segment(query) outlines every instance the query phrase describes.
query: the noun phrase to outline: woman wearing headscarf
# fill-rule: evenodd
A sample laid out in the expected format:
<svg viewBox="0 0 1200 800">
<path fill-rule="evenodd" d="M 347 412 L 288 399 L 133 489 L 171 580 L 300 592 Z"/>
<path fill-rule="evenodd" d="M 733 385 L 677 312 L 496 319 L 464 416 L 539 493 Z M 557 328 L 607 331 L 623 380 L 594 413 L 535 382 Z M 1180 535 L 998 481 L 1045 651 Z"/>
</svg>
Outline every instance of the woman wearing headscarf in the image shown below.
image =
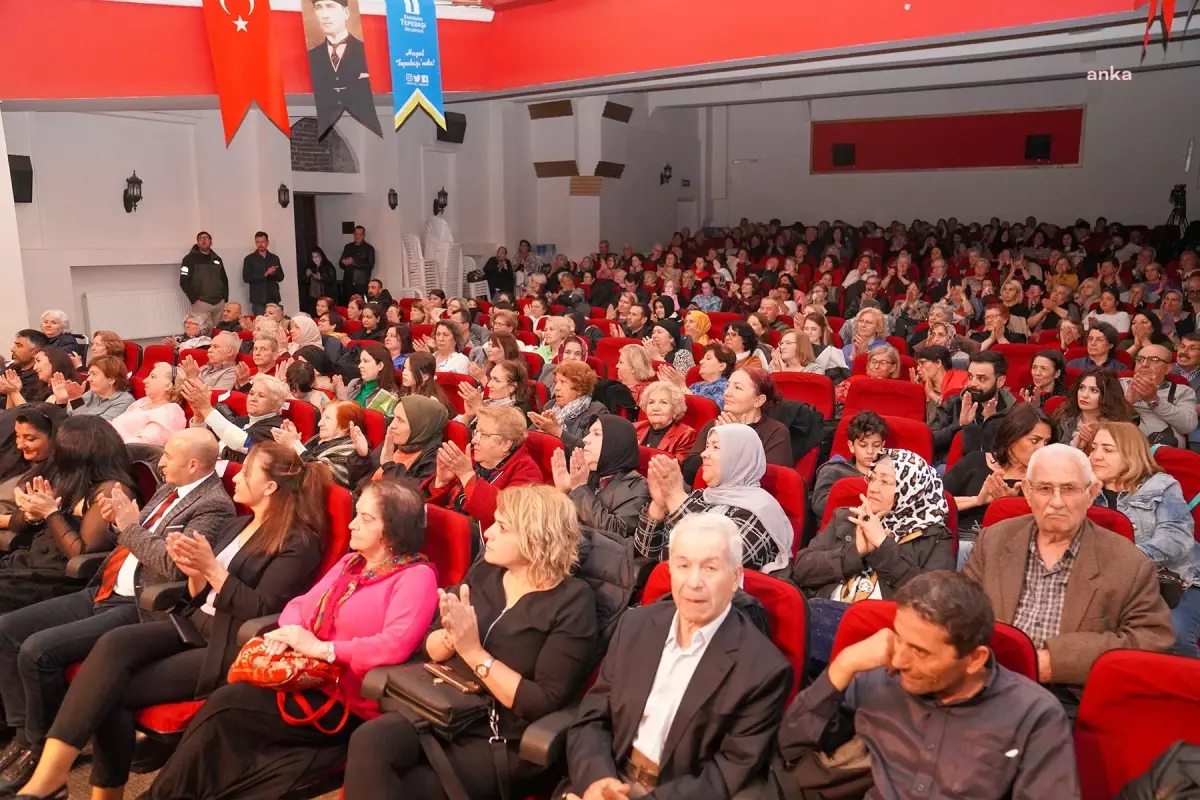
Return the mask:
<svg viewBox="0 0 1200 800">
<path fill-rule="evenodd" d="M 553 391 L 556 366 L 566 361 L 577 361 L 586 363 L 590 353 L 590 342 L 586 337 L 575 335 L 570 335 L 559 346 L 557 352 L 551 362 L 545 365 L 539 378 L 539 382 L 546 386 L 548 390 Z"/>
<path fill-rule="evenodd" d="M 829 524 L 798 554 L 790 578 L 809 598 L 812 657 L 821 663 L 828 661 L 840 619 L 851 603 L 868 599 L 889 599 L 910 579 L 927 571 L 956 569 L 951 534 L 946 525 L 948 509 L 941 478 L 925 460 L 909 450 L 885 449 L 880 451 L 867 478 L 867 490 L 859 506 L 837 508 Z"/>
<path fill-rule="evenodd" d="M 313 319 L 309 315 L 299 314 L 291 319 L 290 340 L 287 349 L 288 353 L 294 355 L 302 348 L 310 346 L 324 347 L 321 333 Z"/>
<path fill-rule="evenodd" d="M 737 524 L 743 540 L 743 567 L 768 572 L 786 567 L 790 560 L 795 530 L 778 501 L 760 486 L 766 471 L 766 457 L 758 435 L 752 427 L 738 423 L 728 423 L 711 428 L 707 438 L 707 446 L 702 455 L 702 476 L 707 488 L 687 492 L 679 462 L 670 456 L 656 455 L 647 467 L 650 502 L 642 512 L 635 536 L 635 548 L 640 556 L 662 561 L 668 553 L 669 531 L 688 513 L 714 512 L 729 517 Z"/>
<path fill-rule="evenodd" d="M 436 457 L 449 416 L 445 406 L 436 399 L 416 394 L 403 397 L 394 409 L 394 415 L 383 444 L 378 451 L 378 460 L 380 467 L 373 476 L 373 480 L 388 478 L 409 478 L 422 481 L 436 472 Z"/>
<path fill-rule="evenodd" d="M 573 449 L 569 466 L 564 449 L 557 449 L 552 458 L 554 485 L 570 497 L 575 505 L 581 526 L 601 529 L 626 537 L 632 536 L 637 528 L 641 512 L 649 500 L 647 481 L 638 471 L 639 461 L 637 440 L 633 424 L 621 417 L 605 414 L 597 418 L 584 438 L 582 446 Z"/>
<path fill-rule="evenodd" d="M 708 345 L 711 341 L 708 334 L 712 324 L 708 314 L 699 310 L 691 310 L 686 316 L 684 322 L 684 334 L 689 337 L 695 343 L 703 347 Z"/>
<path fill-rule="evenodd" d="M 661 360 L 672 366 L 677 370 L 685 374 L 695 363 L 694 357 L 690 347 L 684 346 L 678 322 L 672 319 L 663 319 L 655 322 L 650 336 L 644 342 L 656 360 Z"/>
</svg>

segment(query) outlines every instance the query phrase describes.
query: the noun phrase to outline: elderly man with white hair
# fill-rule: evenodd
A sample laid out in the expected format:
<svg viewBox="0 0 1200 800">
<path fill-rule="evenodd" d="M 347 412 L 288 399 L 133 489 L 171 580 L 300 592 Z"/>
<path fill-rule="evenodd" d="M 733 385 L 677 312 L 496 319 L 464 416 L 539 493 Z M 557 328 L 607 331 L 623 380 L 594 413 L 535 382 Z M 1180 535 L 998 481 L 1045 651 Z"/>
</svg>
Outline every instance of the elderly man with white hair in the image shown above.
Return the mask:
<svg viewBox="0 0 1200 800">
<path fill-rule="evenodd" d="M 735 796 L 757 775 L 769 755 L 793 678 L 789 664 L 771 642 L 741 613 L 731 613 L 733 597 L 742 580 L 742 541 L 736 525 L 724 515 L 706 513 L 687 516 L 672 529 L 669 546 L 671 597 L 624 613 L 595 682 L 583 700 L 567 738 L 568 799 L 653 796 L 667 798 L 722 798 Z"/>
<path fill-rule="evenodd" d="M 237 377 L 236 361 L 240 346 L 240 338 L 232 333 L 223 331 L 213 337 L 207 352 L 207 364 L 202 368 L 190 354 L 180 362 L 180 380 L 195 378 L 210 389 L 227 391 L 234 389 Z"/>
<path fill-rule="evenodd" d="M 1159 593 L 1156 565 L 1127 538 L 1100 527 L 1086 516 L 1101 487 L 1084 452 L 1064 444 L 1051 444 L 1032 455 L 1022 487 L 1033 512 L 983 529 L 962 572 L 981 584 L 991 601 L 998 621 L 1016 626 L 1029 636 L 1037 650 L 1039 679 L 1044 683 L 1081 688 L 1095 660 L 1113 648 L 1165 652 L 1175 640 L 1167 606 Z"/>
<path fill-rule="evenodd" d="M 86 343 L 81 343 L 70 330 L 69 316 L 63 310 L 51 309 L 42 313 L 40 320 L 40 329 L 48 340 L 47 346 L 57 347 L 82 358 L 86 358 Z"/>
<path fill-rule="evenodd" d="M 251 381 L 251 387 L 246 399 L 247 416 L 235 416 L 225 405 L 214 409 L 209 389 L 197 380 L 189 379 L 182 384 L 181 393 L 192 408 L 191 427 L 208 427 L 221 443 L 221 458 L 241 463 L 252 447 L 259 442 L 275 440 L 271 429 L 282 427 L 284 420 L 281 413 L 284 404 L 290 395 L 287 385 L 272 375 L 258 374 Z"/>
</svg>

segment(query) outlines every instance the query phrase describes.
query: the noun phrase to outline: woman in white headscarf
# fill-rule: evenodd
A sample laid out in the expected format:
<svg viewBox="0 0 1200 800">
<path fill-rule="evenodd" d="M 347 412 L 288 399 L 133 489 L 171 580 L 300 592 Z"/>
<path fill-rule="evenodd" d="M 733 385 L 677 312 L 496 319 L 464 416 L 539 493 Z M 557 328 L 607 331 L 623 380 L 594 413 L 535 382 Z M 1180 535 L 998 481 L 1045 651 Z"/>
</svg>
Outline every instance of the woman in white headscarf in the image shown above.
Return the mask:
<svg viewBox="0 0 1200 800">
<path fill-rule="evenodd" d="M 288 352 L 293 355 L 303 347 L 314 346 L 323 348 L 322 337 L 317 325 L 309 315 L 298 314 L 291 319 L 290 336 L 290 342 L 287 347 Z"/>
<path fill-rule="evenodd" d="M 743 540 L 743 564 L 746 568 L 768 572 L 786 567 L 790 560 L 795 531 L 778 501 L 759 486 L 767 468 L 762 443 L 754 429 L 744 424 L 733 423 L 714 426 L 708 434 L 707 445 L 702 454 L 701 476 L 707 488 L 687 492 L 678 460 L 666 455 L 654 456 L 647 469 L 651 503 L 643 509 L 635 539 L 635 548 L 641 556 L 662 560 L 667 555 L 668 533 L 681 518 L 690 513 L 713 512 L 728 516 L 738 524 Z"/>
<path fill-rule="evenodd" d="M 948 507 L 941 478 L 923 458 L 908 450 L 884 449 L 877 455 L 859 505 L 837 509 L 826 528 L 799 554 L 791 572 L 793 582 L 805 592 L 809 599 L 812 658 L 828 661 L 837 627 L 848 605 L 865 599 L 890 599 L 899 588 L 921 572 L 956 569 L 952 535 L 947 526 Z"/>
</svg>

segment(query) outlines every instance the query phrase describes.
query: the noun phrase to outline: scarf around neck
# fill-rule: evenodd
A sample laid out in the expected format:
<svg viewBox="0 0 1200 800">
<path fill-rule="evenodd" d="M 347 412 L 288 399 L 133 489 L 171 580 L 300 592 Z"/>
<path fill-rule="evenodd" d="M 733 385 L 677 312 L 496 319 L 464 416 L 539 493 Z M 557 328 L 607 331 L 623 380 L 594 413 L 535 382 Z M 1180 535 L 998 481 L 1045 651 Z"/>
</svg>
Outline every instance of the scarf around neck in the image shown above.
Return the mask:
<svg viewBox="0 0 1200 800">
<path fill-rule="evenodd" d="M 367 570 L 366 557 L 356 552 L 345 563 L 340 574 L 326 590 L 318 602 L 309 627 L 312 633 L 320 639 L 325 640 L 332 634 L 338 612 L 358 588 L 383 580 L 410 566 L 429 562 L 424 554 L 404 554 L 392 557 L 373 569 Z"/>
</svg>

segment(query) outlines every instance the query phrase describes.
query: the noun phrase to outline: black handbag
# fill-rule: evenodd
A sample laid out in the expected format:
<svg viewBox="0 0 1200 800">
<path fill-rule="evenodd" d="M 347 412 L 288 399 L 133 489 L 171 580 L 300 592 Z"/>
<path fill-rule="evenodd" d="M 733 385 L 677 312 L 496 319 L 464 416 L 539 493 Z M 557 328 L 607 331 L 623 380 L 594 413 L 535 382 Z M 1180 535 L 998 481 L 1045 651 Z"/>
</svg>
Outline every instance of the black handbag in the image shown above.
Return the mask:
<svg viewBox="0 0 1200 800">
<path fill-rule="evenodd" d="M 403 706 L 401 712 L 413 722 L 426 759 L 440 782 L 448 800 L 469 800 L 469 796 L 446 754 L 443 743 L 449 743 L 464 732 L 484 721 L 490 726 L 489 746 L 492 752 L 500 800 L 510 800 L 510 785 L 507 740 L 500 735 L 494 700 L 473 677 L 467 678 L 457 674 L 447 665 L 435 665 L 438 675 L 426 664 L 408 664 L 393 669 L 388 682 L 387 694 Z"/>
</svg>

